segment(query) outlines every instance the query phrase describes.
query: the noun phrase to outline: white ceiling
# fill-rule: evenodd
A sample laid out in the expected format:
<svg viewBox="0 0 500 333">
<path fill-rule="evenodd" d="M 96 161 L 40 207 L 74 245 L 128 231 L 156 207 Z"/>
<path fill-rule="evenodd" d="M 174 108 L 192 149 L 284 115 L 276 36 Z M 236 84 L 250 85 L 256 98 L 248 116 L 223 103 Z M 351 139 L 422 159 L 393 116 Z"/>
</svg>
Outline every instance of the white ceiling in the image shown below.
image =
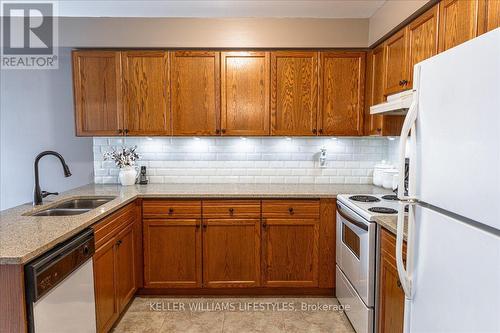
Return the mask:
<svg viewBox="0 0 500 333">
<path fill-rule="evenodd" d="M 226 0 L 222 1 L 202 0 L 89 0 L 58 0 L 58 16 L 77 17 L 212 17 L 221 17 L 225 18 L 234 17 L 256 17 L 333 18 L 370 18 L 386 0 Z"/>
</svg>

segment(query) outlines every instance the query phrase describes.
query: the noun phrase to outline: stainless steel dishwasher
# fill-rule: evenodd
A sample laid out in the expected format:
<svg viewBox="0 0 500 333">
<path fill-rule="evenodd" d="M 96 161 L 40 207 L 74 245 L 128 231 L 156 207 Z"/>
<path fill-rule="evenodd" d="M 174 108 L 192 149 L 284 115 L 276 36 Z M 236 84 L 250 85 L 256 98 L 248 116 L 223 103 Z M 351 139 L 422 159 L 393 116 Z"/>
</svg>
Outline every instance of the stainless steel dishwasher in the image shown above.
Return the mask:
<svg viewBox="0 0 500 333">
<path fill-rule="evenodd" d="M 93 263 L 92 258 L 95 249 L 93 231 L 88 229 L 69 240 L 57 246 L 53 249 L 29 263 L 25 267 L 26 296 L 29 332 L 44 333 L 79 333 L 96 332 L 95 302 L 94 295 Z"/>
</svg>

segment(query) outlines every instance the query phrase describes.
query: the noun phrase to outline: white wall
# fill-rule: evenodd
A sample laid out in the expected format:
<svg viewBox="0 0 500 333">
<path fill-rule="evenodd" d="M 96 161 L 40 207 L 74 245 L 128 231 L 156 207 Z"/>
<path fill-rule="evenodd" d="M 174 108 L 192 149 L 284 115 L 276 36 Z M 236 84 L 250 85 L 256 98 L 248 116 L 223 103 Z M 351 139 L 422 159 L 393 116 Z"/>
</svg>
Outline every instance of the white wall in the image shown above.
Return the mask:
<svg viewBox="0 0 500 333">
<path fill-rule="evenodd" d="M 381 6 L 369 20 L 369 28 L 368 45 L 371 45 L 419 9 L 426 4 L 430 0 L 388 0 Z"/>
<path fill-rule="evenodd" d="M 52 191 L 62 191 L 93 182 L 93 169 L 92 138 L 76 138 L 74 134 L 74 116 L 70 54 L 70 49 L 59 49 L 59 70 L 1 70 L 0 96 L 0 210 L 27 202 L 32 201 L 34 177 L 33 162 L 36 155 L 44 150 L 55 150 L 62 154 L 74 175 L 65 179 L 60 162 L 55 157 L 45 156 L 40 163 L 41 189 Z"/>
</svg>

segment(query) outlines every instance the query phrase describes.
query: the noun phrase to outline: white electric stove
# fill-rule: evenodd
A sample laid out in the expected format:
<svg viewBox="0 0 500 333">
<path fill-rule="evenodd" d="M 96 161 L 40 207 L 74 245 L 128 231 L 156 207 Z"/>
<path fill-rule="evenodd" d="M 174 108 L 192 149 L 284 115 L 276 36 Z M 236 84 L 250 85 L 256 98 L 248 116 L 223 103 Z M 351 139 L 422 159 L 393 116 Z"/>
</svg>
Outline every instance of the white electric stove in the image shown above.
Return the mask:
<svg viewBox="0 0 500 333">
<path fill-rule="evenodd" d="M 369 221 L 374 221 L 374 217 L 380 215 L 390 215 L 397 216 L 399 205 L 396 194 L 382 194 L 378 195 L 368 194 L 355 195 L 345 194 L 337 195 L 337 200 L 359 215 L 363 218 Z"/>
<path fill-rule="evenodd" d="M 377 234 L 374 218 L 381 215 L 390 215 L 397 216 L 399 205 L 396 195 L 392 194 L 378 195 L 354 195 L 345 194 L 337 196 L 336 253 L 336 296 L 341 304 L 351 309 L 345 313 L 357 333 L 375 333 L 375 289 Z"/>
</svg>

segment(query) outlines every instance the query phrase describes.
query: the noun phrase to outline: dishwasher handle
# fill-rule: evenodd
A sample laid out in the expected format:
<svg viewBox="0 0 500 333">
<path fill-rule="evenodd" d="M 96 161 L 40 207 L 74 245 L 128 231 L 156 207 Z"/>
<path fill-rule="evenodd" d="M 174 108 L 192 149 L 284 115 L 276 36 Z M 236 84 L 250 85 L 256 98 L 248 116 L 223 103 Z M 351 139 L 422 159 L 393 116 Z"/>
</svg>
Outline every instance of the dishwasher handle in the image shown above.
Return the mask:
<svg viewBox="0 0 500 333">
<path fill-rule="evenodd" d="M 25 278 L 27 293 L 27 301 L 33 303 L 37 301 L 55 287 L 74 271 L 80 267 L 92 257 L 95 251 L 94 235 L 92 229 L 86 229 L 78 235 L 63 243 L 29 263 L 25 267 Z"/>
</svg>

